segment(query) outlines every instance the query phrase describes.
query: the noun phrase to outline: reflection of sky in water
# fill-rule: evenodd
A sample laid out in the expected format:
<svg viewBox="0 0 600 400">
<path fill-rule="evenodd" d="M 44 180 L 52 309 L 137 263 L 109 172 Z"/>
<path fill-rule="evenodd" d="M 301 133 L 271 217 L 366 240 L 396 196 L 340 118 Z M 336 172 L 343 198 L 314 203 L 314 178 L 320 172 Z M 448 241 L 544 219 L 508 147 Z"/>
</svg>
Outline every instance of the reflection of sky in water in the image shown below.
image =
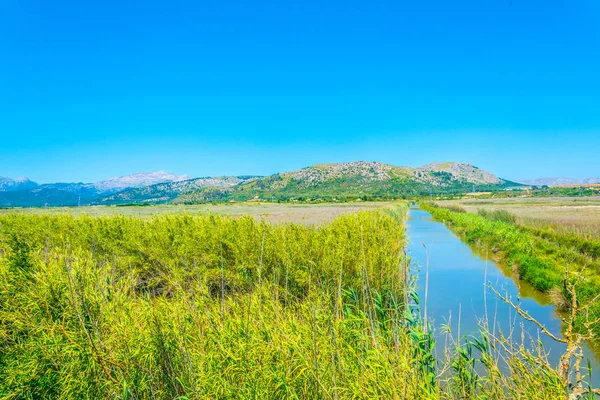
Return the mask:
<svg viewBox="0 0 600 400">
<path fill-rule="evenodd" d="M 413 208 L 409 213 L 410 217 L 407 224 L 408 253 L 412 258 L 413 269 L 418 270 L 418 294 L 422 304 L 424 303 L 426 253 L 423 242 L 429 253 L 429 283 L 427 307 L 428 318 L 432 319 L 437 333 L 439 333 L 439 327 L 451 317 L 452 334 L 456 337 L 458 330 L 459 306 L 461 316 L 460 335 L 477 335 L 479 329 L 477 321 L 485 316 L 484 285 L 487 269 L 487 280 L 501 293 L 508 293 L 514 302 L 520 301 L 520 306 L 557 336 L 560 332 L 560 321 L 554 311 L 554 306 L 550 304 L 538 293 L 532 293 L 531 288 L 522 288 L 521 293 L 522 298 L 518 299 L 520 293 L 513 280 L 505 275 L 501 269 L 494 263 L 478 256 L 450 230 L 444 224 L 433 221 L 429 213 Z M 502 302 L 493 292 L 487 290 L 487 311 L 490 324 L 496 319 L 496 330 L 500 329 L 506 336 L 513 326 L 515 341 L 520 341 L 522 324 L 527 333 L 537 339 L 539 330 L 533 323 L 521 320 L 513 309 Z M 545 349 L 550 352 L 550 360 L 554 366 L 565 349 L 565 344 L 558 343 L 540 334 Z M 594 370 L 594 379 L 596 383 L 600 377 L 598 358 L 589 349 L 585 349 L 586 357 L 591 357 Z M 445 338 L 442 334 L 438 339 L 438 356 Z"/>
</svg>

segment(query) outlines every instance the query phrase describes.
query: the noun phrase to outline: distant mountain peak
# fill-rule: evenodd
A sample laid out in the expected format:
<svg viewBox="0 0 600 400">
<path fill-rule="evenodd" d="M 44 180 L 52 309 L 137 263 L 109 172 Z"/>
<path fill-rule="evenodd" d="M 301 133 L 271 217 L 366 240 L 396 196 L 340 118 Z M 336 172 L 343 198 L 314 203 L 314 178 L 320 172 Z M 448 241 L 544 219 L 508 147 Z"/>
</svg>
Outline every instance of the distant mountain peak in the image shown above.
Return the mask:
<svg viewBox="0 0 600 400">
<path fill-rule="evenodd" d="M 281 174 L 281 176 L 293 179 L 298 182 L 302 182 L 303 185 L 312 185 L 332 180 L 348 178 L 355 178 L 362 179 L 366 181 L 385 181 L 399 176 L 403 176 L 412 173 L 413 168 L 407 167 L 398 167 L 380 162 L 360 161 L 318 164 L 297 170 Z"/>
<path fill-rule="evenodd" d="M 0 191 L 11 191 L 26 190 L 31 189 L 38 186 L 38 184 L 32 181 L 26 177 L 20 177 L 13 179 L 6 177 L 0 177 Z"/>
<path fill-rule="evenodd" d="M 32 181 L 28 178 L 24 176 L 22 176 L 14 179 L 15 182 L 20 183 L 25 183 L 30 182 Z"/>
<path fill-rule="evenodd" d="M 92 185 L 97 189 L 103 191 L 108 191 L 121 190 L 129 188 L 134 188 L 143 187 L 166 182 L 176 182 L 189 180 L 191 176 L 185 175 L 177 175 L 161 170 L 160 171 L 135 173 L 130 175 L 114 177 L 98 182 Z"/>
<path fill-rule="evenodd" d="M 491 173 L 480 169 L 472 164 L 457 162 L 435 162 L 417 168 L 415 174 L 418 180 L 428 183 L 439 184 L 439 180 L 444 177 L 438 174 L 443 173 L 448 174 L 449 179 L 467 182 L 473 184 L 501 184 L 503 180 Z"/>
<path fill-rule="evenodd" d="M 335 179 L 357 178 L 365 181 L 386 181 L 396 178 L 403 178 L 414 179 L 418 182 L 438 186 L 445 186 L 454 182 L 459 182 L 479 185 L 492 184 L 502 184 L 504 181 L 495 175 L 480 169 L 472 164 L 456 162 L 435 162 L 417 168 L 402 166 L 396 166 L 379 162 L 363 161 L 320 164 L 294 171 L 280 174 L 284 177 L 290 177 L 298 182 L 302 182 L 306 185 L 311 185 Z"/>
</svg>

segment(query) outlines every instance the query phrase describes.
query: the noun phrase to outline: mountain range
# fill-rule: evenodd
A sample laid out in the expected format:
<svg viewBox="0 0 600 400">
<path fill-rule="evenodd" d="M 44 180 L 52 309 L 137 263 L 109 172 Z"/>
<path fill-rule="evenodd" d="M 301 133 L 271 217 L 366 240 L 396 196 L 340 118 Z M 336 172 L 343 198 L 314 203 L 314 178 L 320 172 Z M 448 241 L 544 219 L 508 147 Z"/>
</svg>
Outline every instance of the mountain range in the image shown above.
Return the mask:
<svg viewBox="0 0 600 400">
<path fill-rule="evenodd" d="M 14 179 L 4 177 L 0 177 L 0 191 L 6 191 L 25 190 L 33 188 L 39 185 L 34 182 L 30 181 L 27 177 L 21 177 Z"/>
<path fill-rule="evenodd" d="M 149 186 L 164 182 L 177 182 L 189 180 L 189 175 L 176 175 L 163 171 L 157 171 L 148 173 L 138 173 L 126 176 L 111 178 L 94 183 L 59 183 L 39 184 L 24 177 L 13 179 L 0 176 L 0 207 L 27 207 L 87 205 L 108 195 L 128 189 Z"/>
<path fill-rule="evenodd" d="M 0 207 L 23 207 L 178 203 L 196 203 L 226 201 L 272 200 L 339 200 L 351 198 L 394 198 L 423 195 L 433 192 L 455 193 L 471 191 L 475 184 L 479 191 L 494 190 L 520 185 L 468 164 L 452 162 L 430 164 L 416 168 L 395 166 L 377 162 L 357 161 L 345 163 L 320 164 L 294 171 L 276 174 L 264 177 L 250 175 L 191 178 L 186 175 L 176 175 L 163 171 L 136 174 L 108 179 L 94 183 L 62 183 L 38 184 L 26 178 L 0 178 Z"/>
<path fill-rule="evenodd" d="M 528 185 L 539 186 L 566 186 L 579 185 L 596 184 L 600 184 L 600 178 L 575 179 L 573 178 L 555 178 L 549 177 L 547 178 L 541 178 L 530 180 L 524 180 L 521 182 Z"/>
</svg>

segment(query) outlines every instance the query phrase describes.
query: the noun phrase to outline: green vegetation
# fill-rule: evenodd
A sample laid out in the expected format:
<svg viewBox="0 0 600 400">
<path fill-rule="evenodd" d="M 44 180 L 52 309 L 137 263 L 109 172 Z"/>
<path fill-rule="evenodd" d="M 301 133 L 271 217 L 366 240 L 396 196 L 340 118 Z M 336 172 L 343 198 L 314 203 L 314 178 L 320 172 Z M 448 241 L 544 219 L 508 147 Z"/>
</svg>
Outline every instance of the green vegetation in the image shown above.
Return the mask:
<svg viewBox="0 0 600 400">
<path fill-rule="evenodd" d="M 472 183 L 465 181 L 451 180 L 448 173 L 441 173 L 431 172 L 434 177 L 444 176 L 436 185 L 405 177 L 395 177 L 385 180 L 378 180 L 366 179 L 361 176 L 349 176 L 311 183 L 278 175 L 264 178 L 226 189 L 214 188 L 205 188 L 180 195 L 174 202 L 186 204 L 233 201 L 240 202 L 256 199 L 267 201 L 288 202 L 292 201 L 307 202 L 343 202 L 360 200 L 371 201 L 402 199 L 419 199 L 433 195 L 438 196 L 442 195 L 446 196 L 461 195 L 472 190 Z M 507 182 L 500 184 L 490 184 L 478 186 L 478 190 L 487 191 L 500 191 L 507 187 L 516 184 Z"/>
<path fill-rule="evenodd" d="M 214 215 L 197 217 L 162 215 L 149 220 L 121 217 L 2 215 L 1 289 L 2 353 L 0 360 L 0 396 L 28 398 L 105 398 L 118 396 L 131 398 L 218 397 L 328 397 L 336 381 L 339 392 L 381 395 L 395 388 L 377 384 L 377 378 L 412 373 L 405 357 L 396 353 L 391 321 L 403 315 L 404 272 L 398 269 L 402 259 L 404 210 L 363 213 L 344 216 L 317 231 L 295 225 L 271 226 L 248 217 L 233 219 Z M 365 296 L 377 295 L 378 303 L 366 301 Z"/>
<path fill-rule="evenodd" d="M 480 338 L 461 338 L 449 348 L 444 359 L 435 360 L 433 335 L 423 328 L 404 253 L 406 204 L 388 208 L 343 215 L 319 229 L 292 224 L 273 225 L 247 217 L 234 218 L 215 215 L 163 215 L 148 217 L 0 214 L 0 399 L 78 398 L 159 399 L 256 398 L 340 399 L 345 398 L 515 398 L 530 399 L 565 398 L 570 391 L 566 378 L 549 366 L 542 353 L 503 341 L 502 350 L 485 329 Z"/>
<path fill-rule="evenodd" d="M 583 185 L 579 186 L 543 186 L 534 188 L 531 192 L 532 195 L 538 197 L 569 197 L 596 196 L 600 195 L 600 185 Z"/>
<path fill-rule="evenodd" d="M 577 238 L 551 234 L 516 224 L 515 216 L 503 210 L 491 211 L 480 209 L 478 214 L 456 212 L 430 204 L 422 206 L 438 220 L 443 221 L 465 238 L 467 242 L 481 246 L 490 250 L 505 263 L 512 267 L 518 278 L 528 282 L 539 291 L 552 294 L 556 304 L 564 309 L 569 308 L 571 296 L 564 284 L 565 276 L 568 282 L 577 283 L 576 288 L 578 301 L 582 304 L 592 301 L 587 317 L 594 319 L 600 316 L 600 304 L 594 300 L 600 291 L 600 262 L 597 243 L 588 242 Z M 577 322 L 576 329 L 587 330 L 581 317 Z M 600 325 L 594 324 L 593 329 L 596 334 L 600 334 Z"/>
<path fill-rule="evenodd" d="M 594 260 L 600 259 L 600 241 L 587 239 L 578 235 L 571 233 L 556 232 L 552 229 L 546 228 L 532 228 L 534 227 L 523 226 L 522 229 L 536 236 L 557 244 L 562 245 L 575 250 L 589 257 Z"/>
<path fill-rule="evenodd" d="M 478 214 L 488 219 L 496 221 L 504 222 L 512 224 L 516 224 L 516 217 L 508 212 L 504 210 L 494 210 L 490 211 L 485 209 L 479 209 Z M 463 208 L 462 212 L 466 212 Z M 455 210 L 449 209 L 453 212 Z"/>
<path fill-rule="evenodd" d="M 600 196 L 600 185 L 564 186 L 558 186 L 550 187 L 546 186 L 536 187 L 531 187 L 512 182 L 502 186 L 477 186 L 477 192 L 476 197 L 481 200 L 496 199 L 517 199 L 521 198 L 538 199 L 544 199 L 561 197 L 574 199 Z M 434 191 L 435 200 L 449 200 L 474 198 L 467 186 L 464 191 L 445 192 L 445 191 Z"/>
</svg>

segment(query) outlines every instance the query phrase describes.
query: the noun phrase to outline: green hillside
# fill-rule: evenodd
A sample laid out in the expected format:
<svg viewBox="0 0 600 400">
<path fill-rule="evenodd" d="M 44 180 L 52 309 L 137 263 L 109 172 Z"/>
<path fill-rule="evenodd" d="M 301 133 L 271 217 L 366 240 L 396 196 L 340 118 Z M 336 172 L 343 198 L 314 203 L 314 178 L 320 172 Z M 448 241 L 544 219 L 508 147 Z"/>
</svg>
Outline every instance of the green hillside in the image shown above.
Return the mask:
<svg viewBox="0 0 600 400">
<path fill-rule="evenodd" d="M 272 200 L 277 201 L 304 200 L 340 200 L 356 198 L 371 199 L 402 198 L 444 193 L 448 194 L 470 192 L 475 184 L 478 191 L 499 190 L 509 186 L 518 186 L 519 184 L 498 178 L 494 175 L 469 164 L 455 163 L 444 163 L 430 164 L 419 168 L 401 167 L 375 162 L 356 161 L 358 162 L 331 164 L 321 164 L 291 172 L 287 172 L 245 182 L 227 188 L 219 187 L 202 188 L 183 193 L 172 201 L 179 203 L 188 203 L 226 201 Z"/>
</svg>

